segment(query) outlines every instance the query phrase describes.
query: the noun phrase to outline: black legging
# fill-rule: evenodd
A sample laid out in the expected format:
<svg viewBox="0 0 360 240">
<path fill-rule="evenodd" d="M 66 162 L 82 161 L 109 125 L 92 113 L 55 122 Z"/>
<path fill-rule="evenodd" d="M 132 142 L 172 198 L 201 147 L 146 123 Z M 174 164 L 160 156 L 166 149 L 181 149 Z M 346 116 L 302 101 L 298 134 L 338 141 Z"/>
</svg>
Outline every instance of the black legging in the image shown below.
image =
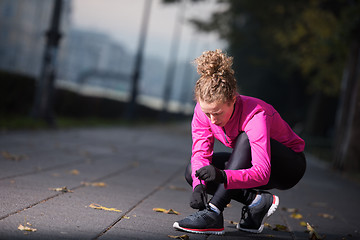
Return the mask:
<svg viewBox="0 0 360 240">
<path fill-rule="evenodd" d="M 297 153 L 275 140 L 271 139 L 270 141 L 271 153 L 271 173 L 269 182 L 265 185 L 257 188 L 263 190 L 274 189 L 274 188 L 282 190 L 290 189 L 298 183 L 305 173 L 306 167 L 306 160 L 303 152 Z M 230 170 L 246 169 L 251 167 L 251 150 L 248 138 L 245 132 L 242 132 L 238 137 L 233 152 L 231 153 L 222 152 L 213 154 L 212 161 L 212 165 L 220 169 L 232 169 Z M 227 204 L 233 199 L 246 205 L 249 205 L 256 196 L 256 191 L 253 189 L 225 189 L 223 184 L 219 184 L 212 182 L 208 182 L 206 188 L 206 192 L 214 196 L 210 201 L 222 211 L 223 211 Z M 191 163 L 189 163 L 185 172 L 185 177 L 188 183 L 192 186 L 191 167 Z"/>
</svg>

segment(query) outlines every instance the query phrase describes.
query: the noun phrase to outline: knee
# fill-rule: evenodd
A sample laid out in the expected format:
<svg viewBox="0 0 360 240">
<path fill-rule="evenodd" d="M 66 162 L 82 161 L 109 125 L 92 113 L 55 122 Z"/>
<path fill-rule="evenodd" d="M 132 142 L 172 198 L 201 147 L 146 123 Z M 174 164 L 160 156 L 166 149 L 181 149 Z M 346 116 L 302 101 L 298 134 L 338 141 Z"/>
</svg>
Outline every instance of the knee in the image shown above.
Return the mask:
<svg viewBox="0 0 360 240">
<path fill-rule="evenodd" d="M 192 171 L 191 167 L 191 163 L 189 163 L 186 168 L 185 171 L 185 178 L 188 183 L 192 186 L 192 180 L 193 182 L 191 175 Z"/>
</svg>

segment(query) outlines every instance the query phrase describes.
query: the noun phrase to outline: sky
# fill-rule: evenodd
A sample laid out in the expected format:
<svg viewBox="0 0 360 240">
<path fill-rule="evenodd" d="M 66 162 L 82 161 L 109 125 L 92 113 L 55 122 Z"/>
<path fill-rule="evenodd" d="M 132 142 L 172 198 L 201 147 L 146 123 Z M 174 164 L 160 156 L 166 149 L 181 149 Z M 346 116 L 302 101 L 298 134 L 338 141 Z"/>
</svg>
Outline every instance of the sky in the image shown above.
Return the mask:
<svg viewBox="0 0 360 240">
<path fill-rule="evenodd" d="M 191 61 L 201 54 L 204 50 L 213 50 L 217 48 L 226 48 L 226 43 L 218 39 L 217 34 L 205 34 L 195 30 L 186 20 L 195 17 L 203 19 L 208 19 L 213 11 L 224 6 L 218 5 L 215 0 L 206 0 L 199 3 L 192 3 L 186 0 L 183 7 L 181 4 L 163 4 L 161 0 L 151 0 L 151 7 L 150 18 L 148 24 L 148 32 L 145 47 L 145 55 L 159 58 L 165 61 L 169 61 L 172 40 L 174 37 L 174 29 L 180 8 L 185 9 L 184 14 L 185 21 L 182 23 L 178 59 L 181 60 Z M 72 14 L 74 27 L 83 29 L 94 30 L 108 34 L 113 39 L 119 42 L 129 49 L 130 53 L 135 53 L 139 43 L 139 39 L 142 17 L 146 0 L 73 0 Z"/>
</svg>

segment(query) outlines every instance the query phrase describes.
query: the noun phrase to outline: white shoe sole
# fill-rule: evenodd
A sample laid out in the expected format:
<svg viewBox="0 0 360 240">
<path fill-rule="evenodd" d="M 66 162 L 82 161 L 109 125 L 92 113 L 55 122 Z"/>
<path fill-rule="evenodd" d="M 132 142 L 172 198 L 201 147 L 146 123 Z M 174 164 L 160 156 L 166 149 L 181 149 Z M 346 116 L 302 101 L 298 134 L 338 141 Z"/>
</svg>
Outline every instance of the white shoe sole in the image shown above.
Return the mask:
<svg viewBox="0 0 360 240">
<path fill-rule="evenodd" d="M 279 197 L 275 195 L 273 195 L 273 202 L 267 213 L 264 218 L 260 227 L 258 228 L 260 229 L 249 229 L 241 228 L 239 222 L 236 226 L 236 228 L 243 231 L 253 233 L 261 233 L 263 231 L 264 225 L 265 220 L 267 219 L 275 212 L 279 205 Z"/>
<path fill-rule="evenodd" d="M 195 229 L 184 228 L 179 226 L 178 222 L 175 222 L 173 225 L 174 228 L 180 230 L 192 233 L 203 234 L 208 234 L 219 235 L 223 235 L 225 233 L 224 229 L 220 230 L 210 229 L 209 230 Z"/>
</svg>

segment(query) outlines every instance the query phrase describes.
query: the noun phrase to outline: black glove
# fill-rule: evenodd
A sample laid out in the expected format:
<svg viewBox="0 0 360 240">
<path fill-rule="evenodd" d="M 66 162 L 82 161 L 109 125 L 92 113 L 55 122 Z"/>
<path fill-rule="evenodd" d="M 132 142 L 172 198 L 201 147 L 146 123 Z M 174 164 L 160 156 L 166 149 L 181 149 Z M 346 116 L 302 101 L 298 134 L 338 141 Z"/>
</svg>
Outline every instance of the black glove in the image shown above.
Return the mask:
<svg viewBox="0 0 360 240">
<path fill-rule="evenodd" d="M 217 168 L 212 165 L 208 165 L 197 170 L 195 176 L 204 181 L 209 182 L 213 181 L 219 183 L 225 183 L 227 178 L 225 171 L 221 170 Z"/>
<path fill-rule="evenodd" d="M 205 206 L 203 198 L 203 186 L 199 185 L 198 185 L 195 187 L 190 200 L 190 206 L 195 209 L 199 209 L 201 210 L 205 209 Z"/>
</svg>

